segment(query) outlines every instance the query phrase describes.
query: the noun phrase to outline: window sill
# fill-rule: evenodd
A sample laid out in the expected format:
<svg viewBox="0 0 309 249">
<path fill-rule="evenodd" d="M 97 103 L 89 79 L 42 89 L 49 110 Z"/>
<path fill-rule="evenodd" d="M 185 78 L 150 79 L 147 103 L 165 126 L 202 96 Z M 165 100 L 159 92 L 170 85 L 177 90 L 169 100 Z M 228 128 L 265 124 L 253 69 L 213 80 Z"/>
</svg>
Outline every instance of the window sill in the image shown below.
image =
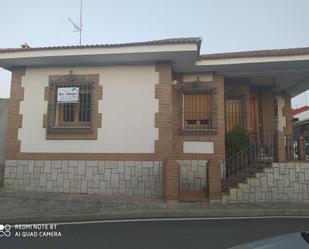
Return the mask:
<svg viewBox="0 0 309 249">
<path fill-rule="evenodd" d="M 182 135 L 200 135 L 217 134 L 217 129 L 209 129 L 205 130 L 200 130 L 196 131 L 192 130 L 183 130 L 179 131 L 179 133 L 177 134 Z"/>
<path fill-rule="evenodd" d="M 79 133 L 77 134 L 84 133 L 89 133 L 93 132 L 93 128 L 90 126 L 73 126 L 75 127 L 69 126 L 59 126 L 55 127 L 48 127 L 47 129 L 47 133 L 56 134 L 66 134 Z"/>
</svg>

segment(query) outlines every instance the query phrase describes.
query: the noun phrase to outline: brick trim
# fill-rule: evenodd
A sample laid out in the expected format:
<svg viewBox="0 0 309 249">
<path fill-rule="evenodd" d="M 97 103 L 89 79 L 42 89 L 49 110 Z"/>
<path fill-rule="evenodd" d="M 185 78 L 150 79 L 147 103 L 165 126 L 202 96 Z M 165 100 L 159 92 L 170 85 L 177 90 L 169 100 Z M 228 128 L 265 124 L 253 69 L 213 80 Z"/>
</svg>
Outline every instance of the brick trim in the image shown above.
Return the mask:
<svg viewBox="0 0 309 249">
<path fill-rule="evenodd" d="M 78 75 L 74 74 L 75 81 L 76 85 L 80 84 L 84 81 L 90 81 L 94 83 L 92 91 L 93 100 L 93 104 L 92 117 L 93 117 L 92 124 L 92 128 L 84 132 L 78 132 L 78 131 L 71 133 L 59 132 L 55 133 L 50 129 L 48 127 L 48 119 L 49 117 L 52 121 L 55 120 L 55 115 L 54 110 L 50 110 L 49 106 L 55 104 L 55 87 L 53 82 L 58 82 L 62 84 L 66 84 L 67 82 L 68 75 L 49 75 L 49 86 L 45 87 L 44 96 L 44 100 L 48 101 L 48 105 L 47 112 L 43 116 L 43 128 L 46 128 L 46 139 L 49 140 L 97 140 L 97 128 L 101 127 L 102 114 L 99 111 L 99 100 L 102 100 L 102 85 L 99 84 L 99 74 L 88 74 Z"/>
<path fill-rule="evenodd" d="M 20 151 L 20 147 L 21 143 L 18 139 L 18 129 L 22 127 L 22 114 L 20 114 L 20 103 L 24 98 L 24 89 L 21 84 L 22 82 L 22 78 L 25 74 L 25 68 L 12 68 L 11 85 L 11 94 L 9 106 L 8 128 L 7 129 L 7 141 L 6 158 L 15 158 Z"/>
<path fill-rule="evenodd" d="M 181 122 L 180 118 L 179 111 L 182 105 L 182 96 L 178 94 L 177 90 L 181 84 L 186 84 L 181 81 L 173 86 L 173 147 L 174 157 L 178 160 L 209 160 L 211 159 L 218 160 L 216 159 L 223 160 L 225 151 L 224 146 L 225 129 L 224 118 L 224 76 L 214 75 L 213 81 L 209 82 L 203 82 L 209 86 L 216 89 L 214 96 L 215 106 L 217 114 L 216 115 L 216 121 L 217 127 L 216 132 L 212 133 L 198 134 L 179 134 L 179 123 Z M 210 141 L 214 142 L 215 149 L 213 154 L 199 154 L 183 153 L 183 141 Z"/>
<path fill-rule="evenodd" d="M 171 64 L 167 62 L 156 64 L 156 70 L 159 74 L 159 83 L 155 87 L 155 96 L 159 101 L 159 112 L 155 114 L 155 127 L 159 128 L 159 139 L 155 141 L 155 153 L 157 157 L 164 161 L 163 168 L 163 184 L 164 194 L 165 200 L 178 200 L 178 183 L 179 179 L 178 174 L 178 166 L 176 162 L 173 158 L 173 148 L 172 113 L 172 71 Z"/>
<path fill-rule="evenodd" d="M 216 199 L 221 198 L 221 176 L 219 164 L 225 157 L 225 134 L 224 101 L 224 77 L 219 75 L 214 75 L 212 82 L 203 82 L 210 87 L 217 89 L 216 90 L 214 98 L 217 114 L 216 113 L 217 130 L 215 133 L 209 134 L 179 134 L 178 129 L 180 120 L 179 109 L 182 104 L 182 99 L 177 90 L 181 84 L 185 84 L 178 75 L 179 81 L 180 82 L 173 86 L 173 147 L 174 159 L 179 160 L 206 160 L 209 162 L 208 167 L 208 179 L 209 197 L 212 199 Z M 212 141 L 214 144 L 214 154 L 203 154 L 183 153 L 183 141 Z M 177 168 L 175 171 L 179 169 L 171 161 L 170 163 L 171 167 Z M 171 181 L 173 181 L 174 177 L 171 177 Z"/>
<path fill-rule="evenodd" d="M 172 119 L 172 113 L 171 109 L 172 101 L 171 96 L 172 98 L 172 71 L 171 64 L 167 62 L 163 62 L 165 63 L 160 63 L 156 64 L 156 70 L 159 74 L 159 83 L 155 85 L 155 96 L 159 101 L 159 112 L 155 114 L 155 127 L 159 129 L 159 135 L 158 140 L 155 141 L 155 154 L 160 158 L 164 160 L 169 159 L 172 157 L 173 150 L 172 146 L 173 140 L 171 127 Z"/>
<path fill-rule="evenodd" d="M 11 157 L 7 156 L 6 160 L 63 160 L 110 160 L 115 161 L 119 160 L 128 161 L 132 161 L 155 160 L 159 160 L 159 157 L 152 153 L 30 153 L 20 152 Z"/>
</svg>

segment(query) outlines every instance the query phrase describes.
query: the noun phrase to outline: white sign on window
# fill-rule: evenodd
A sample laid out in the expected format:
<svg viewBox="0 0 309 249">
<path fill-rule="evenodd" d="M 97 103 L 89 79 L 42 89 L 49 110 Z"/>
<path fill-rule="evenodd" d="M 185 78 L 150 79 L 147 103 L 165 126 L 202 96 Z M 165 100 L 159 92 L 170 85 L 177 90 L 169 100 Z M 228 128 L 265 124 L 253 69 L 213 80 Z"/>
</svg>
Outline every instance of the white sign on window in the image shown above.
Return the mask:
<svg viewBox="0 0 309 249">
<path fill-rule="evenodd" d="M 62 88 L 58 88 L 57 95 L 57 102 L 68 103 L 74 103 L 78 102 L 79 92 L 79 88 L 75 87 L 64 87 Z"/>
</svg>

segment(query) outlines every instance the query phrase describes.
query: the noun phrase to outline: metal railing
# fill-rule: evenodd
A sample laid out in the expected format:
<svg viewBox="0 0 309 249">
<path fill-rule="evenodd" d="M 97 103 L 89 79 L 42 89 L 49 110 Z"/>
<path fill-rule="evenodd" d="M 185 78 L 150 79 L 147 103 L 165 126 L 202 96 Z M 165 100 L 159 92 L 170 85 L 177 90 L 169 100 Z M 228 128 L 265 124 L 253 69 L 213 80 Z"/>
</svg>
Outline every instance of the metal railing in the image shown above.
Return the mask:
<svg viewBox="0 0 309 249">
<path fill-rule="evenodd" d="M 286 160 L 292 160 L 290 161 L 299 160 L 309 160 L 309 141 L 301 137 L 299 138 L 293 138 L 289 136 L 286 136 L 285 139 L 285 148 Z"/>
<path fill-rule="evenodd" d="M 251 153 L 251 145 L 242 150 L 228 157 L 222 162 L 220 163 L 221 171 L 221 177 L 224 178 L 228 178 L 239 173 L 239 172 L 245 168 L 252 167 L 252 158 L 253 160 Z"/>
<path fill-rule="evenodd" d="M 228 178 L 234 176 L 238 176 L 245 175 L 251 172 L 255 169 L 260 167 L 259 163 L 271 163 L 274 159 L 274 134 L 272 130 L 268 130 L 268 131 L 262 134 L 251 133 L 249 134 L 250 140 L 250 145 L 249 145 L 238 152 L 232 154 L 228 154 L 225 160 L 220 163 L 221 170 L 221 174 L 222 178 Z"/>
<path fill-rule="evenodd" d="M 249 133 L 250 143 L 250 145 L 255 145 L 256 153 L 256 157 L 261 161 L 273 161 L 275 157 L 276 145 L 274 141 L 275 141 L 275 133 L 273 129 L 268 129 L 265 131 L 260 133 L 252 132 Z"/>
</svg>

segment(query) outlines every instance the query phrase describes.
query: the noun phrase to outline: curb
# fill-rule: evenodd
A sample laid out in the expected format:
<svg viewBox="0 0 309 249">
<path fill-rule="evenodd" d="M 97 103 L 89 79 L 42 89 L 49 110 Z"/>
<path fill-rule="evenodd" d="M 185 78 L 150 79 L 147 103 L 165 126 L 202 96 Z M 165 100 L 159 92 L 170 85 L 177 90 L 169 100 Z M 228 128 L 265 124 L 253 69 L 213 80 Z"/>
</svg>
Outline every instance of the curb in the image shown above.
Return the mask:
<svg viewBox="0 0 309 249">
<path fill-rule="evenodd" d="M 226 208 L 225 209 L 205 210 L 164 210 L 160 211 L 156 210 L 150 210 L 143 212 L 139 211 L 123 212 L 110 212 L 98 214 L 62 215 L 41 217 L 43 216 L 35 216 L 25 217 L 21 216 L 15 217 L 0 217 L 1 223 L 5 224 L 42 223 L 57 223 L 72 222 L 95 221 L 113 220 L 132 219 L 143 219 L 166 218 L 221 218 L 238 217 L 242 218 L 249 217 L 265 217 L 270 216 L 274 217 L 295 216 L 309 216 L 309 208 L 297 209 L 236 209 L 238 210 Z"/>
</svg>

